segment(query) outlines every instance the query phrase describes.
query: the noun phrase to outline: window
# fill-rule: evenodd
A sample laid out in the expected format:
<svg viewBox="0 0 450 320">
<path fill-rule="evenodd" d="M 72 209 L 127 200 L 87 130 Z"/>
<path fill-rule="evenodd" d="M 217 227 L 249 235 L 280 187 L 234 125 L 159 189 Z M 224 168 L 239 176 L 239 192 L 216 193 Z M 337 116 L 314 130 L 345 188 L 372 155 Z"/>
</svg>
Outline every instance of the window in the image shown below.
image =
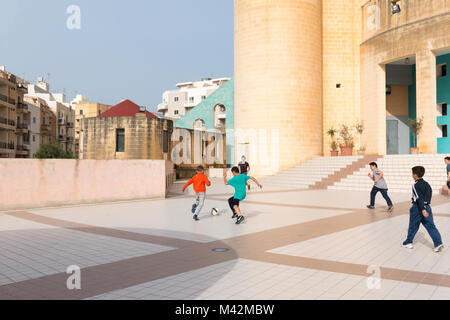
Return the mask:
<svg viewBox="0 0 450 320">
<path fill-rule="evenodd" d="M 202 100 L 206 100 L 207 97 L 206 96 L 202 96 Z"/>
<path fill-rule="evenodd" d="M 123 129 L 116 129 L 116 152 L 125 152 L 125 130 Z"/>
<path fill-rule="evenodd" d="M 442 136 L 443 138 L 447 138 L 448 136 L 448 127 L 447 125 L 443 125 L 442 128 Z"/>
<path fill-rule="evenodd" d="M 80 113 L 78 114 L 83 115 L 83 110 L 80 110 Z"/>
<path fill-rule="evenodd" d="M 440 116 L 447 116 L 448 114 L 448 112 L 447 103 L 442 103 L 437 105 L 437 114 L 438 118 Z"/>
<path fill-rule="evenodd" d="M 189 101 L 190 103 L 194 103 L 194 97 L 189 97 Z"/>
<path fill-rule="evenodd" d="M 448 76 L 447 75 L 447 69 L 446 71 L 447 64 L 443 63 L 445 64 L 441 64 L 437 65 L 437 78 L 444 77 Z"/>
<path fill-rule="evenodd" d="M 35 139 L 35 135 L 31 136 L 33 137 L 33 142 L 37 141 Z"/>
<path fill-rule="evenodd" d="M 36 118 L 34 116 L 33 118 L 33 122 L 35 125 L 36 121 Z"/>
<path fill-rule="evenodd" d="M 179 114 L 179 110 L 174 110 L 174 115 L 178 115 Z"/>
<path fill-rule="evenodd" d="M 174 97 L 174 102 L 178 102 L 179 101 L 179 97 Z"/>
<path fill-rule="evenodd" d="M 168 153 L 169 151 L 169 138 L 168 131 L 163 131 L 163 153 Z"/>
</svg>

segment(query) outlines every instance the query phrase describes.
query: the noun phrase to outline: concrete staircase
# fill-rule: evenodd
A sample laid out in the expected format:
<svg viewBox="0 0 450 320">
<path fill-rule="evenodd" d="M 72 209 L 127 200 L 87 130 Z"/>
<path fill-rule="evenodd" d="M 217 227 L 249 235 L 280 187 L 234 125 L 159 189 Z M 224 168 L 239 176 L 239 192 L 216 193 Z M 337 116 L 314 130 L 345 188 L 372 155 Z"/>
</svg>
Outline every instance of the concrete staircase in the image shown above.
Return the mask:
<svg viewBox="0 0 450 320">
<path fill-rule="evenodd" d="M 273 189 L 311 189 L 326 188 L 329 184 L 327 181 L 334 178 L 341 170 L 349 170 L 349 174 L 353 173 L 355 170 L 349 169 L 356 165 L 358 170 L 362 165 L 367 163 L 364 156 L 349 156 L 347 157 L 316 157 L 311 160 L 296 167 L 287 170 L 275 175 L 261 179 L 261 182 L 265 188 L 267 187 Z"/>
<path fill-rule="evenodd" d="M 446 182 L 446 168 L 444 164 L 444 158 L 448 155 L 438 154 L 421 154 L 419 155 L 393 155 L 381 156 L 374 162 L 377 162 L 380 170 L 385 174 L 385 179 L 391 192 L 401 192 L 410 193 L 413 182 L 411 175 L 411 168 L 420 165 L 426 168 L 425 180 L 428 181 L 433 189 L 433 194 L 441 194 Z M 368 191 L 372 189 L 373 183 L 367 176 L 370 171 L 369 164 L 354 173 L 331 186 L 327 189 L 340 190 L 349 190 Z"/>
</svg>

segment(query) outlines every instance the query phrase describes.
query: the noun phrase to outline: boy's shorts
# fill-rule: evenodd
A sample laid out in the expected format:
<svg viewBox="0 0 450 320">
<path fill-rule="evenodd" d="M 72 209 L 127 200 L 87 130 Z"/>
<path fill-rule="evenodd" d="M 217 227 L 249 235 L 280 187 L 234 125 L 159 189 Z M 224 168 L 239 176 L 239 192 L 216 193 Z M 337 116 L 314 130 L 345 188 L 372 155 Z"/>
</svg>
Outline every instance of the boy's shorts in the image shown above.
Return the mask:
<svg viewBox="0 0 450 320">
<path fill-rule="evenodd" d="M 235 206 L 239 206 L 240 200 L 238 199 L 236 199 L 233 197 L 228 200 L 228 201 L 231 208 L 233 208 Z"/>
</svg>

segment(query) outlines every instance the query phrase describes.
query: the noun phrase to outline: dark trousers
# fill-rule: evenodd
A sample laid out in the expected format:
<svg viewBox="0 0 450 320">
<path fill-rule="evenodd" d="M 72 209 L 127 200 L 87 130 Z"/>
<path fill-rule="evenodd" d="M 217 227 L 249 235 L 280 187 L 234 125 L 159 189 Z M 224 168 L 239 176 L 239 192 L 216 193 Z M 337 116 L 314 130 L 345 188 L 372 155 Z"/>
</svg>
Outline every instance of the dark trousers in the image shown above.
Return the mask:
<svg viewBox="0 0 450 320">
<path fill-rule="evenodd" d="M 425 218 L 417 205 L 418 204 L 413 204 L 410 210 L 410 220 L 409 224 L 408 235 L 406 243 L 413 243 L 414 238 L 416 234 L 419 229 L 421 222 L 425 228 L 432 239 L 435 247 L 437 247 L 442 244 L 441 236 L 434 223 L 433 218 L 431 207 L 428 205 L 424 206 L 430 217 Z"/>
<path fill-rule="evenodd" d="M 239 206 L 240 200 L 236 199 L 233 197 L 232 197 L 228 199 L 228 202 L 231 209 L 234 215 L 235 214 L 236 214 L 234 207 L 235 205 Z"/>
<path fill-rule="evenodd" d="M 374 186 L 371 192 L 370 198 L 371 196 L 370 204 L 371 206 L 375 206 L 375 199 L 378 192 L 381 192 L 382 195 L 386 201 L 388 206 L 392 206 L 393 205 L 392 202 L 387 193 L 389 191 L 386 189 L 381 189 Z"/>
</svg>

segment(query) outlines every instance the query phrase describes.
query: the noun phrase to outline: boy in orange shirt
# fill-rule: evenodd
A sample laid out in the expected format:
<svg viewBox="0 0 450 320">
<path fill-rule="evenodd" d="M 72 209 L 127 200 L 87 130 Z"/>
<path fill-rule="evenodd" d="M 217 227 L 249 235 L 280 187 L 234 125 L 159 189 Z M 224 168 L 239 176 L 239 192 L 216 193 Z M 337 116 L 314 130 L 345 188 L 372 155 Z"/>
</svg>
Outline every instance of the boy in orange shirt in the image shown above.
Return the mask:
<svg viewBox="0 0 450 320">
<path fill-rule="evenodd" d="M 185 184 L 182 190 L 184 192 L 186 188 L 192 184 L 196 195 L 196 203 L 192 207 L 192 213 L 194 214 L 193 218 L 196 222 L 199 220 L 198 215 L 202 209 L 204 204 L 206 191 L 206 186 L 211 186 L 211 182 L 209 181 L 207 177 L 204 173 L 204 169 L 201 165 L 196 170 L 197 174 Z"/>
</svg>

